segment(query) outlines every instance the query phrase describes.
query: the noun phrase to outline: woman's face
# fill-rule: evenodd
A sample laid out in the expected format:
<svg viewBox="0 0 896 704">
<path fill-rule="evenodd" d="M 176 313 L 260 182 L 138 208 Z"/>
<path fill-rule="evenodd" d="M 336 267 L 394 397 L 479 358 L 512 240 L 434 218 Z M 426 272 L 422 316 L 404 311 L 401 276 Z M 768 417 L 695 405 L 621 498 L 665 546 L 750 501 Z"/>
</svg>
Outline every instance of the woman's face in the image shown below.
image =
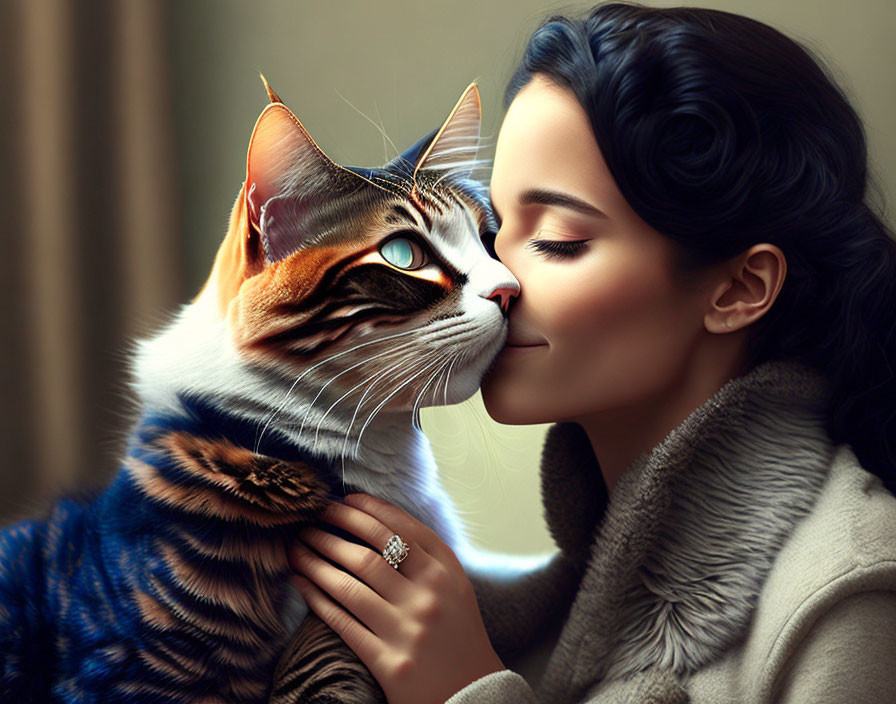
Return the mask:
<svg viewBox="0 0 896 704">
<path fill-rule="evenodd" d="M 572 93 L 537 74 L 517 95 L 508 110 L 498 137 L 490 190 L 499 225 L 494 251 L 520 282 L 521 292 L 510 308 L 508 343 L 483 381 L 482 394 L 488 413 L 500 423 L 525 424 L 594 418 L 603 413 L 635 411 L 644 404 L 660 403 L 680 383 L 701 335 L 706 335 L 701 292 L 695 285 L 685 288 L 672 275 L 672 242 L 641 220 L 620 194 L 606 166 L 586 114 Z"/>
</svg>

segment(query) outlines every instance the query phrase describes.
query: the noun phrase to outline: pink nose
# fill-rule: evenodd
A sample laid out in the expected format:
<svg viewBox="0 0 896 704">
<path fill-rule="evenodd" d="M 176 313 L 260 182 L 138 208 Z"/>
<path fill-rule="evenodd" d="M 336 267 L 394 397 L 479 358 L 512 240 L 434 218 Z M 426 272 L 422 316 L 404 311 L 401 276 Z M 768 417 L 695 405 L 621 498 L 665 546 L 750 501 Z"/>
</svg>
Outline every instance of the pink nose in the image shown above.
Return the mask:
<svg viewBox="0 0 896 704">
<path fill-rule="evenodd" d="M 503 313 L 506 313 L 508 309 L 512 298 L 518 295 L 518 290 L 510 287 L 500 287 L 495 289 L 492 293 L 487 296 L 488 300 L 498 299 L 496 302 L 498 303 Z"/>
</svg>

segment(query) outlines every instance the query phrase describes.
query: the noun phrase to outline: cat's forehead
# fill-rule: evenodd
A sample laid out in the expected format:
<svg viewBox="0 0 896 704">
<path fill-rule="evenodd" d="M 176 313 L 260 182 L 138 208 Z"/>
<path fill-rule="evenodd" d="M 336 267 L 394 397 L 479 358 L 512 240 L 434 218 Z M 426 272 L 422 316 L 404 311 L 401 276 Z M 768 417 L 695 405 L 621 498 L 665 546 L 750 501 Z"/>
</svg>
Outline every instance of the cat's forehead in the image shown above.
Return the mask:
<svg viewBox="0 0 896 704">
<path fill-rule="evenodd" d="M 390 208 L 386 216 L 387 223 L 398 225 L 412 223 L 425 233 L 432 243 L 452 250 L 465 249 L 472 243 L 478 242 L 478 237 L 489 225 L 490 209 L 481 190 L 472 183 L 462 183 L 456 180 L 448 180 L 442 177 L 428 175 L 417 179 L 412 184 L 390 201 Z"/>
</svg>

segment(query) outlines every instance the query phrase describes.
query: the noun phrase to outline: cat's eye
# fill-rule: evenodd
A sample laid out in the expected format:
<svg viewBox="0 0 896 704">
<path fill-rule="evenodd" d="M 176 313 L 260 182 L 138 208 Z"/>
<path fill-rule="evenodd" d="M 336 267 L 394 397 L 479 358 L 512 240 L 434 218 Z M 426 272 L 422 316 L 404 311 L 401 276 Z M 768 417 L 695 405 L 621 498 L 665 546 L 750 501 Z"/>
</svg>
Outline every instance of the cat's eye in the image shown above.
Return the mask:
<svg viewBox="0 0 896 704">
<path fill-rule="evenodd" d="M 391 264 L 401 269 L 413 270 L 422 267 L 427 261 L 426 255 L 422 247 L 416 241 L 403 237 L 394 237 L 380 247 L 380 254 Z"/>
</svg>

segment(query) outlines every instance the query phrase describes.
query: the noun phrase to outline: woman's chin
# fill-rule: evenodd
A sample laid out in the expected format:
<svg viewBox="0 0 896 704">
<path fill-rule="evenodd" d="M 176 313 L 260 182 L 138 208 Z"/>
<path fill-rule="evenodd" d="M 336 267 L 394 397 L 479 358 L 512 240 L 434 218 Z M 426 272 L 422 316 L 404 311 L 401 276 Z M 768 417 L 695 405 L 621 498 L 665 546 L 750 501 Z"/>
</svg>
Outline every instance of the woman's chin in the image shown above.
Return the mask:
<svg viewBox="0 0 896 704">
<path fill-rule="evenodd" d="M 481 393 L 485 409 L 491 418 L 496 422 L 507 425 L 528 425 L 546 422 L 543 406 L 532 399 L 521 398 L 519 394 L 506 394 L 497 381 L 486 377 L 481 388 Z"/>
</svg>

